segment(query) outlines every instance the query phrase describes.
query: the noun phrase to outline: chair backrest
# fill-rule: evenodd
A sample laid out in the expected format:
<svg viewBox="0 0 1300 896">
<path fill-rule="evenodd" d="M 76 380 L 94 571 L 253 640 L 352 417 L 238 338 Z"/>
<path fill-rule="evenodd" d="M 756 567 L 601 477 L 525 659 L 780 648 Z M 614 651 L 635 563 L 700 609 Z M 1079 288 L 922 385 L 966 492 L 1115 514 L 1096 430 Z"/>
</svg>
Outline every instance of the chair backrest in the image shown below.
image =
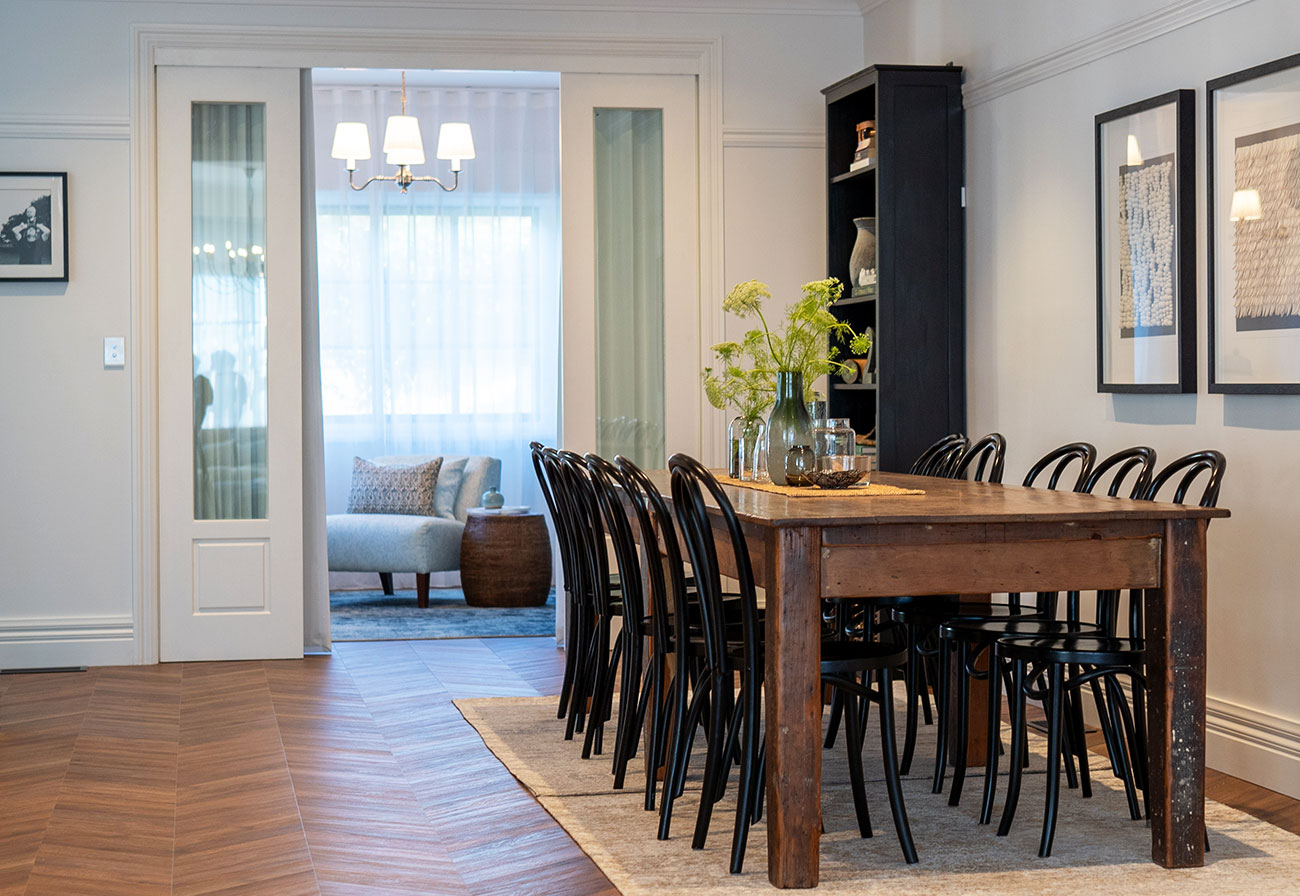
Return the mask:
<svg viewBox="0 0 1300 896">
<path fill-rule="evenodd" d="M 1044 487 L 1055 491 L 1065 471 L 1073 464 L 1078 464 L 1079 468 L 1071 487 L 1071 491 L 1082 491 L 1096 458 L 1096 448 L 1088 442 L 1075 442 L 1063 445 L 1047 453 L 1034 464 L 1024 478 L 1023 485 Z M 1037 483 L 1038 477 L 1050 469 L 1051 473 L 1045 485 Z"/>
<path fill-rule="evenodd" d="M 563 531 L 559 510 L 557 506 L 549 473 L 544 462 L 546 448 L 541 442 L 533 441 L 529 446 L 534 471 L 551 519 L 559 549 L 564 586 L 567 593 L 572 587 L 572 553 L 567 538 L 567 532 Z"/>
<path fill-rule="evenodd" d="M 613 545 L 620 578 L 620 586 L 624 609 L 624 624 L 627 637 L 634 637 L 641 631 L 639 622 L 646 616 L 646 604 L 643 591 L 642 565 L 628 516 L 621 498 L 625 491 L 623 475 L 615 465 L 596 454 L 588 453 L 585 458 L 592 488 L 605 523 L 605 529 Z"/>
<path fill-rule="evenodd" d="M 1227 460 L 1222 453 L 1214 450 L 1206 450 L 1185 455 L 1169 463 L 1153 478 L 1147 492 L 1147 500 L 1161 500 L 1159 496 L 1162 489 L 1168 484 L 1176 482 L 1173 494 L 1168 500 L 1179 504 L 1186 503 L 1186 496 L 1192 485 L 1204 473 L 1206 477 L 1198 505 L 1202 507 L 1216 507 Z"/>
<path fill-rule="evenodd" d="M 651 614 L 654 636 L 665 644 L 669 643 L 669 635 L 673 634 L 680 662 L 685 663 L 685 647 L 688 637 L 687 620 L 700 614 L 691 612 L 681 552 L 672 513 L 662 495 L 643 470 L 628 458 L 618 455 L 614 462 L 622 476 L 624 486 L 641 530 L 641 541 L 647 554 L 646 571 L 649 586 Z"/>
<path fill-rule="evenodd" d="M 559 488 L 557 492 L 558 502 L 567 509 L 580 589 L 575 592 L 576 599 L 601 615 L 610 614 L 609 565 L 601 513 L 584 457 L 571 451 L 561 450 L 556 453 Z"/>
<path fill-rule="evenodd" d="M 1197 505 L 1204 507 L 1216 507 L 1226 465 L 1226 460 L 1223 454 L 1213 449 L 1187 454 L 1171 462 L 1152 478 L 1142 498 L 1146 500 L 1166 500 L 1179 504 L 1185 503 L 1192 486 L 1199 477 L 1205 477 Z M 1097 621 L 1113 634 L 1118 618 L 1118 591 L 1098 592 Z M 1129 633 L 1139 633 L 1144 631 L 1142 601 L 1139 591 L 1130 591 L 1129 608 Z M 1162 499 L 1160 493 L 1168 484 L 1173 486 L 1173 494 Z"/>
<path fill-rule="evenodd" d="M 1134 446 L 1117 452 L 1095 464 L 1081 491 L 1095 494 L 1099 485 L 1109 477 L 1109 485 L 1104 493 L 1111 497 L 1125 496 L 1134 499 L 1143 499 L 1149 487 L 1156 462 L 1156 453 L 1154 449 L 1144 446 Z M 1132 476 L 1131 486 L 1124 484 Z"/>
<path fill-rule="evenodd" d="M 958 463 L 951 478 L 963 479 L 970 478 L 976 481 L 985 481 L 993 483 L 1002 483 L 1005 463 L 1006 443 L 1005 437 L 995 431 L 970 444 Z"/>
<path fill-rule="evenodd" d="M 908 471 L 912 474 L 949 478 L 954 474 L 957 465 L 971 444 L 964 434 L 952 433 L 941 438 L 932 444 L 919 455 Z"/>
<path fill-rule="evenodd" d="M 703 618 L 704 637 L 709 647 L 711 662 L 722 664 L 726 651 L 726 626 L 720 568 L 712 520 L 705 499 L 706 494 L 719 509 L 723 528 L 733 553 L 739 590 L 744 658 L 743 669 L 753 686 L 761 665 L 759 655 L 762 638 L 757 609 L 755 584 L 747 544 L 732 505 L 714 476 L 695 459 L 683 454 L 675 454 L 668 460 L 671 475 L 673 509 L 686 543 L 695 577 Z"/>
</svg>

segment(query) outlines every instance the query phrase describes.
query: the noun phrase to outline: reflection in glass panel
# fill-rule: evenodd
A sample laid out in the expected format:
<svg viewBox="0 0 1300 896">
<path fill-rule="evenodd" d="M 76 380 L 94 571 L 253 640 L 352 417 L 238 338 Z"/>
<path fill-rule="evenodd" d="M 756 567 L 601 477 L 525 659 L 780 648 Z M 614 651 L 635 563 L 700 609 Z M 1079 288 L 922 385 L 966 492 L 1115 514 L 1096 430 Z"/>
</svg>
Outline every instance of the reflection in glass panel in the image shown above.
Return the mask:
<svg viewBox="0 0 1300 896">
<path fill-rule="evenodd" d="M 267 357 L 265 104 L 194 103 L 192 107 L 192 313 L 194 464 L 194 513 L 196 519 L 266 519 L 267 463 Z"/>
<path fill-rule="evenodd" d="M 663 146 L 662 109 L 594 109 L 595 156 L 597 452 L 610 459 L 619 453 L 648 468 L 665 467 L 664 324 L 664 257 Z"/>
</svg>

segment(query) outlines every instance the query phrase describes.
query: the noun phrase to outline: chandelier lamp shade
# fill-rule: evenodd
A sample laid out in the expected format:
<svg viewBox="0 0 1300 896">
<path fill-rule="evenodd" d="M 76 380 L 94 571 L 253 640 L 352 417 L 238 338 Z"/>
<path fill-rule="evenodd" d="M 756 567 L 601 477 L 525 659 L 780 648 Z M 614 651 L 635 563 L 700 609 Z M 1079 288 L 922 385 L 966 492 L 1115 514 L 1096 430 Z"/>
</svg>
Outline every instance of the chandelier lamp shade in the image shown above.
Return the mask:
<svg viewBox="0 0 1300 896">
<path fill-rule="evenodd" d="M 351 189 L 362 190 L 375 181 L 393 181 L 404 194 L 410 185 L 417 182 L 433 182 L 449 193 L 457 188 L 462 160 L 476 158 L 470 125 L 462 122 L 446 122 L 440 126 L 436 155 L 439 160 L 450 160 L 453 179 L 449 187 L 436 177 L 411 175 L 410 166 L 425 164 L 425 155 L 422 137 L 417 119 L 406 114 L 405 72 L 402 72 L 401 115 L 388 116 L 383 143 L 386 164 L 397 166 L 398 172 L 393 175 L 371 177 L 358 186 L 353 180 L 357 161 L 372 158 L 368 128 L 364 122 L 340 122 L 336 126 L 331 153 L 332 158 L 345 160 Z"/>
</svg>

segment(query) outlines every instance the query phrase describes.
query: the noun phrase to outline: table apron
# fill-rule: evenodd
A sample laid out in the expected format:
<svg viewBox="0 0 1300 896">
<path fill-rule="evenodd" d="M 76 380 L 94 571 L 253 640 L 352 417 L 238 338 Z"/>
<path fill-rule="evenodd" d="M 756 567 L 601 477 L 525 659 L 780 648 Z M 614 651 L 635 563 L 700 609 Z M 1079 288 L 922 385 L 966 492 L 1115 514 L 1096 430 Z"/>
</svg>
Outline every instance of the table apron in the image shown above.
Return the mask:
<svg viewBox="0 0 1300 896">
<path fill-rule="evenodd" d="M 1033 531 L 1014 532 L 998 525 L 995 538 L 955 539 L 959 526 L 942 532 L 917 533 L 915 529 L 900 539 L 889 538 L 887 532 L 875 532 L 870 539 L 831 529 L 824 530 L 821 548 L 821 595 L 827 598 L 876 597 L 953 593 L 978 593 L 1083 590 L 1160 587 L 1162 536 L 1144 532 L 1101 532 L 1097 527 L 1079 526 L 1058 527 L 1056 537 Z"/>
</svg>

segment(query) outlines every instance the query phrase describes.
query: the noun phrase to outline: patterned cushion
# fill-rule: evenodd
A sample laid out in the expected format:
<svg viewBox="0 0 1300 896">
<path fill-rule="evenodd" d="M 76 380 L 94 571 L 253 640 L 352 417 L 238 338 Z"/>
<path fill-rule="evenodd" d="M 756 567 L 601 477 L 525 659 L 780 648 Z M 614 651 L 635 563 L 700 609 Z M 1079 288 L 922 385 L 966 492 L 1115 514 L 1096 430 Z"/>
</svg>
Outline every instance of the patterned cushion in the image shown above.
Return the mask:
<svg viewBox="0 0 1300 896">
<path fill-rule="evenodd" d="M 417 465 L 376 464 L 359 457 L 354 457 L 352 482 L 347 509 L 348 513 L 404 514 L 434 516 L 436 485 L 442 462 L 442 457 Z"/>
</svg>

